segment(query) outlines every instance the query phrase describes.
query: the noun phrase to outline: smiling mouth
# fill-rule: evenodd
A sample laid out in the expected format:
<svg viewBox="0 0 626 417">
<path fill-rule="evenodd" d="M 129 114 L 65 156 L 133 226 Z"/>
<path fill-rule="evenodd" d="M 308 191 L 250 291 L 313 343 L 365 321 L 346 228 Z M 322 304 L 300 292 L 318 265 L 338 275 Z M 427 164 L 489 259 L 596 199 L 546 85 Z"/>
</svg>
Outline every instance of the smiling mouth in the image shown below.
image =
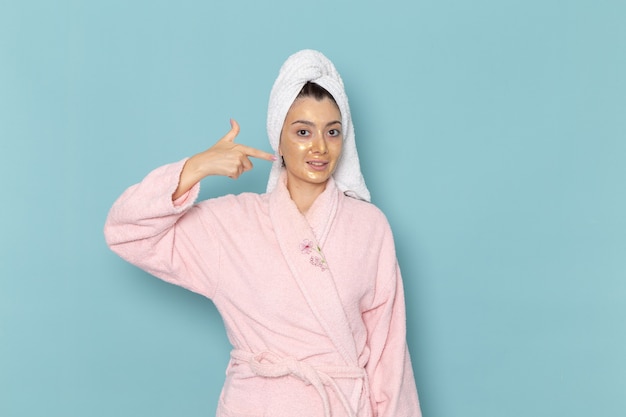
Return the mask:
<svg viewBox="0 0 626 417">
<path fill-rule="evenodd" d="M 307 163 L 311 170 L 316 171 L 321 171 L 326 170 L 326 169 L 329 164 L 329 162 L 323 161 L 307 161 Z"/>
<path fill-rule="evenodd" d="M 310 170 L 314 172 L 324 172 L 328 169 L 329 163 L 328 161 L 307 161 L 307 165 L 308 165 Z"/>
</svg>

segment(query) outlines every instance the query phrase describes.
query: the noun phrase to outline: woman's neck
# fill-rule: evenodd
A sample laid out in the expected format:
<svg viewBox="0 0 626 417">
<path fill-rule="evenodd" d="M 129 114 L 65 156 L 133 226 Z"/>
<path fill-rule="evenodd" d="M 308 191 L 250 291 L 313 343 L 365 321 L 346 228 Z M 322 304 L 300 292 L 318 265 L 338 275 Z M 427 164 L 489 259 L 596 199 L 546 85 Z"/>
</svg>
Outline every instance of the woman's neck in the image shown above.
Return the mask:
<svg viewBox="0 0 626 417">
<path fill-rule="evenodd" d="M 326 187 L 327 182 L 320 184 L 300 184 L 287 180 L 287 188 L 291 198 L 300 212 L 305 215 L 319 195 L 323 193 Z"/>
</svg>

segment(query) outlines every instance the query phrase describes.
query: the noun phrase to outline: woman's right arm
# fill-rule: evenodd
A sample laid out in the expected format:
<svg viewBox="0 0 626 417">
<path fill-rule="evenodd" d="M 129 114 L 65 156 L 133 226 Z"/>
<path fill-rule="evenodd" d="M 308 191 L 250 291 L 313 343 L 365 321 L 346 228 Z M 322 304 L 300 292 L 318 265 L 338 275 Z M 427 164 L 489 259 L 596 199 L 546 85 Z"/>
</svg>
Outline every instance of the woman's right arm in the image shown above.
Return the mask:
<svg viewBox="0 0 626 417">
<path fill-rule="evenodd" d="M 208 277 L 216 276 L 215 265 L 206 257 L 218 252 L 219 246 L 210 229 L 212 212 L 192 206 L 199 192 L 199 180 L 210 175 L 224 175 L 235 178 L 252 168 L 249 156 L 272 160 L 274 155 L 234 143 L 234 139 L 240 130 L 238 124 L 232 120 L 232 129 L 212 147 L 183 161 L 155 169 L 140 182 L 128 188 L 115 202 L 108 215 L 104 230 L 106 242 L 113 251 L 129 262 L 164 280 L 210 296 L 212 289 Z"/>
</svg>

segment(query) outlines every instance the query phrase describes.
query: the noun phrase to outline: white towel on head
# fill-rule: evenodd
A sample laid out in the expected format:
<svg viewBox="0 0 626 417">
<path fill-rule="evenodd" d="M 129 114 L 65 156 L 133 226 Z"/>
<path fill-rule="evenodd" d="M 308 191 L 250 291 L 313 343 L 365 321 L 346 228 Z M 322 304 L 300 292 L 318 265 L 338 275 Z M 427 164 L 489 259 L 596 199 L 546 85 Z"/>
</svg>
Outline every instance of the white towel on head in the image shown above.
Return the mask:
<svg viewBox="0 0 626 417">
<path fill-rule="evenodd" d="M 282 129 L 288 110 L 306 82 L 312 82 L 326 89 L 333 97 L 337 103 L 342 117 L 343 139 L 343 145 L 342 154 L 335 170 L 333 177 L 339 189 L 348 195 L 370 202 L 370 195 L 361 172 L 359 160 L 355 142 L 355 136 L 348 101 L 342 80 L 333 63 L 320 52 L 313 50 L 301 50 L 288 58 L 282 66 L 270 94 L 267 121 L 267 130 L 271 146 L 277 153 Z M 275 188 L 282 169 L 282 160 L 273 162 L 267 186 L 267 191 L 271 192 Z"/>
</svg>

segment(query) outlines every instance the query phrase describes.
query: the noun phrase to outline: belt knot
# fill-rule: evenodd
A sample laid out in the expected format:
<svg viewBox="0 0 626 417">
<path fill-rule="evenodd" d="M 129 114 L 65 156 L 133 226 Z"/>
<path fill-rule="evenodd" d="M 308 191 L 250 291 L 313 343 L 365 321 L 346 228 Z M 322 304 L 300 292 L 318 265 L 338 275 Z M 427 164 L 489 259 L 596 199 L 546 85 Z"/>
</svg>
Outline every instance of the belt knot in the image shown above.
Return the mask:
<svg viewBox="0 0 626 417">
<path fill-rule="evenodd" d="M 362 387 L 368 393 L 366 372 L 363 368 L 342 366 L 314 366 L 289 356 L 285 357 L 266 351 L 255 354 L 240 350 L 235 350 L 230 353 L 233 359 L 243 362 L 247 362 L 252 372 L 256 375 L 268 378 L 277 378 L 291 375 L 301 380 L 307 385 L 311 385 L 315 388 L 323 403 L 325 417 L 331 417 L 330 403 L 325 387 L 328 386 L 336 393 L 349 417 L 356 417 L 356 413 L 352 408 L 348 400 L 335 381 L 335 378 L 361 379 Z"/>
</svg>

